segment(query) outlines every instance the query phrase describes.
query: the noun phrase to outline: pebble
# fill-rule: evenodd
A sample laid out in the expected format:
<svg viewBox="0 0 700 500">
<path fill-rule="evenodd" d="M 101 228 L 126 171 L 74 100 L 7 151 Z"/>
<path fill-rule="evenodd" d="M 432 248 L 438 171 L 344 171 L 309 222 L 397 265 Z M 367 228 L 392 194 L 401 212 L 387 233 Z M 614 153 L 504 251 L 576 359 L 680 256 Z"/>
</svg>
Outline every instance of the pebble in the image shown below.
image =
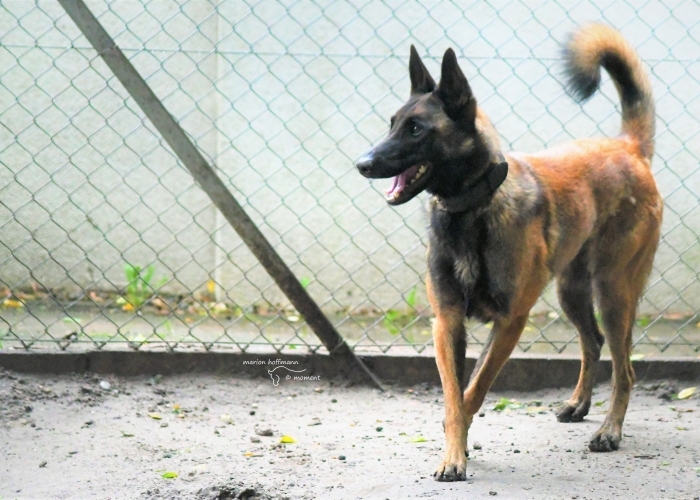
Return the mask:
<svg viewBox="0 0 700 500">
<path fill-rule="evenodd" d="M 106 380 L 102 380 L 99 384 L 100 388 L 104 390 L 108 390 L 111 388 L 111 384 L 107 381 Z"/>
<path fill-rule="evenodd" d="M 492 496 L 496 496 L 497 494 L 497 492 L 495 491 L 489 491 L 489 495 Z"/>
<path fill-rule="evenodd" d="M 264 436 L 269 437 L 273 436 L 273 432 L 270 428 L 262 429 L 257 428 L 256 427 L 255 432 L 258 436 Z"/>
<path fill-rule="evenodd" d="M 42 461 L 39 465 L 40 468 L 42 468 L 46 467 L 47 463 L 47 461 Z"/>
<path fill-rule="evenodd" d="M 474 442 L 473 445 L 473 449 L 476 450 L 480 450 L 482 449 L 482 445 L 478 442 Z"/>
<path fill-rule="evenodd" d="M 250 439 L 251 442 L 254 443 L 260 443 L 261 441 L 261 439 L 259 437 L 255 436 L 251 436 Z"/>
</svg>

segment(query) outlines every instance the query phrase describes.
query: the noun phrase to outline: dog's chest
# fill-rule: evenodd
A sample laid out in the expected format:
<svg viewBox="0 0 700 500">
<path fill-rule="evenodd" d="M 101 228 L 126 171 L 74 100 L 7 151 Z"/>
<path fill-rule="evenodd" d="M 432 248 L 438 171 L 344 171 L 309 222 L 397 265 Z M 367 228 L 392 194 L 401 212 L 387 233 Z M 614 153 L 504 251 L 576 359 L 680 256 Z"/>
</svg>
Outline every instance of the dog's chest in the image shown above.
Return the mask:
<svg viewBox="0 0 700 500">
<path fill-rule="evenodd" d="M 464 297 L 467 316 L 478 318 L 484 322 L 493 318 L 494 313 L 502 314 L 507 313 L 509 302 L 498 284 L 501 280 L 496 278 L 494 272 L 498 273 L 498 269 L 490 269 L 488 264 L 491 259 L 486 259 L 485 252 L 499 253 L 499 249 L 489 244 L 489 232 L 486 220 L 477 214 L 469 214 L 459 215 L 443 213 L 433 213 L 431 221 L 431 257 L 443 265 L 431 267 L 431 273 L 449 273 L 450 276 L 441 276 L 437 281 L 443 286 L 455 287 L 460 290 L 441 290 L 452 296 L 455 291 Z"/>
</svg>

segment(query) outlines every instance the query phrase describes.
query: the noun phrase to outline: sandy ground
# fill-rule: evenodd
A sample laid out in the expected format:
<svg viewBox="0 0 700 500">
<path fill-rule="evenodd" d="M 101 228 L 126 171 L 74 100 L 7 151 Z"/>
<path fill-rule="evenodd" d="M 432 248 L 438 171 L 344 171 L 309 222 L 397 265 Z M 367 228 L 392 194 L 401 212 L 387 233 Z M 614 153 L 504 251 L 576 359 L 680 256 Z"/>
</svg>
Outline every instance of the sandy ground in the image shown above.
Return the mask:
<svg viewBox="0 0 700 500">
<path fill-rule="evenodd" d="M 587 440 L 602 422 L 610 391 L 607 385 L 597 388 L 593 401 L 599 403 L 583 423 L 559 424 L 553 412 L 571 390 L 555 390 L 532 393 L 489 394 L 483 417 L 476 418 L 469 435 L 470 455 L 467 483 L 437 483 L 430 477 L 444 446 L 441 424 L 443 414 L 441 390 L 434 387 L 393 388 L 384 394 L 369 388 L 335 386 L 324 381 L 282 381 L 275 387 L 270 379 L 248 380 L 209 376 L 119 378 L 90 376 L 43 377 L 0 372 L 0 499 L 215 499 L 252 498 L 327 499 L 484 498 L 494 496 L 510 499 L 544 498 L 601 499 L 607 498 L 700 499 L 700 397 L 675 402 L 661 397 L 690 385 L 639 383 L 633 395 L 619 452 L 597 455 L 587 451 Z M 500 411 L 493 409 L 502 396 L 520 403 Z M 292 437 L 296 443 L 279 444 L 284 435 Z M 176 478 L 161 477 L 175 472 Z"/>
</svg>

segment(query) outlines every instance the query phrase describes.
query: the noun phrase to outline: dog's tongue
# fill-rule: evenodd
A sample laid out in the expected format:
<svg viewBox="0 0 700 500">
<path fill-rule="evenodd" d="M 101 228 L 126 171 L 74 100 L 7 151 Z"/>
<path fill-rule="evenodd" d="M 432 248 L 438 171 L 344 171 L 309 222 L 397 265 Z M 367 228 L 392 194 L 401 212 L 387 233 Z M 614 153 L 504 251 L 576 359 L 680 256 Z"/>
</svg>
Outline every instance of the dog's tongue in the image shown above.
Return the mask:
<svg viewBox="0 0 700 500">
<path fill-rule="evenodd" d="M 390 198 L 401 193 L 405 186 L 407 174 L 404 172 L 392 178 L 392 184 L 386 192 L 386 196 Z"/>
<path fill-rule="evenodd" d="M 408 169 L 402 173 L 392 178 L 392 183 L 390 187 L 386 192 L 387 198 L 392 198 L 399 195 L 402 192 L 406 185 L 407 180 L 415 174 L 418 169 L 417 165 Z"/>
</svg>

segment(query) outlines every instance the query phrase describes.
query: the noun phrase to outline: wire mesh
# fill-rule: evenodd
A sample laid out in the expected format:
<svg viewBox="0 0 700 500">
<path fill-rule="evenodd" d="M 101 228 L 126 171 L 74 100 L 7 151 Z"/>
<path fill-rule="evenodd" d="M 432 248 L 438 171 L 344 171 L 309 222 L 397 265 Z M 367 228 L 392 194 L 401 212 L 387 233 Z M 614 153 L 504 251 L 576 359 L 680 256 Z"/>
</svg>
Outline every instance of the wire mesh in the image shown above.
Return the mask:
<svg viewBox="0 0 700 500">
<path fill-rule="evenodd" d="M 361 3 L 341 1 L 88 1 L 92 10 L 310 292 L 357 351 L 431 352 L 430 311 L 425 294 L 425 198 L 395 209 L 384 204 L 380 183 L 370 184 L 355 172 L 353 161 L 388 130 L 388 119 L 408 95 L 408 46 L 415 43 L 432 73 L 439 74 L 439 61 L 446 47 L 453 47 L 479 101 L 498 129 L 506 150 L 534 151 L 578 137 L 616 134 L 619 127 L 619 101 L 610 82 L 582 108 L 563 92 L 559 52 L 567 34 L 578 24 L 598 19 L 619 28 L 648 65 L 657 101 L 658 127 L 654 173 L 666 203 L 662 241 L 634 331 L 637 353 L 695 356 L 700 348 L 699 308 L 700 230 L 698 147 L 700 5 L 694 2 L 524 1 L 480 2 L 463 6 L 445 0 L 427 3 L 408 0 Z M 200 189 L 57 3 L 10 0 L 0 3 L 0 348 L 236 349 L 320 350 L 319 342 Z M 519 347 L 530 352 L 572 352 L 578 349 L 575 331 L 562 316 L 552 286 L 534 308 Z M 489 325 L 469 324 L 470 349 L 480 350 Z"/>
</svg>

